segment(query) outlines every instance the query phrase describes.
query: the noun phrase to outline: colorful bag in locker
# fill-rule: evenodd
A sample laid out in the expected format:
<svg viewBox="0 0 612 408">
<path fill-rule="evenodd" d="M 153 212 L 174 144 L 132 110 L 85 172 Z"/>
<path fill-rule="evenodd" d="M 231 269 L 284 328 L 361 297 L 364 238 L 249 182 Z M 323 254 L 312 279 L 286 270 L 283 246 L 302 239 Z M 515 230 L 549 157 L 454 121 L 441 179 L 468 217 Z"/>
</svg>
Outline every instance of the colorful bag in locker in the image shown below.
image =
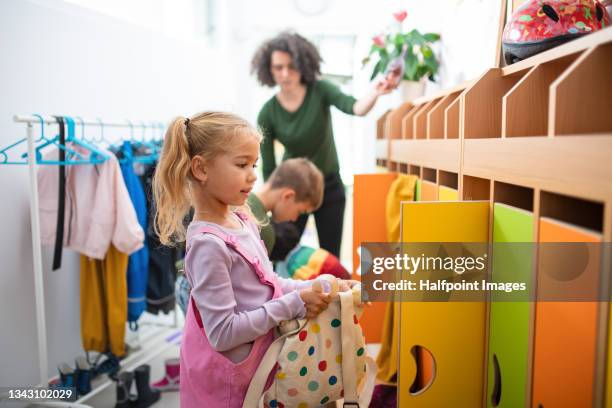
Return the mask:
<svg viewBox="0 0 612 408">
<path fill-rule="evenodd" d="M 371 357 L 367 356 L 363 334 L 358 319 L 362 312 L 360 304 L 360 285 L 355 285 L 351 291 L 338 292 L 338 281 L 332 275 L 322 275 L 313 284 L 313 289 L 322 293 L 324 284 L 328 282 L 332 301 L 326 310 L 313 319 L 303 319 L 286 322 L 280 327 L 281 336 L 275 340 L 264 356 L 252 380 L 243 404 L 243 408 L 251 408 L 259 406 L 262 399 L 265 407 L 317 407 L 344 398 L 344 404 L 365 408 L 369 406 L 376 373 L 376 366 Z M 271 386 L 264 392 L 265 385 L 273 371 L 274 375 Z"/>
<path fill-rule="evenodd" d="M 285 266 L 288 277 L 301 280 L 310 280 L 324 274 L 328 274 L 340 279 L 350 279 L 350 275 L 347 270 L 343 267 L 338 258 L 324 249 L 305 246 L 300 245 L 290 252 L 286 260 Z"/>
</svg>

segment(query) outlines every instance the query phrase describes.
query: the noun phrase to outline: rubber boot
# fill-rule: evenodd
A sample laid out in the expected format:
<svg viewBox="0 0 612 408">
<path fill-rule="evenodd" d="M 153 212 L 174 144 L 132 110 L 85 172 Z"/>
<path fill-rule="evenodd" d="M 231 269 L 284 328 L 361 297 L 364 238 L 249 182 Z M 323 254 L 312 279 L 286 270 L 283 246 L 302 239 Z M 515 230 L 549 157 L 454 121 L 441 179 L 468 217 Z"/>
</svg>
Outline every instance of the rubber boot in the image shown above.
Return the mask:
<svg viewBox="0 0 612 408">
<path fill-rule="evenodd" d="M 80 356 L 75 359 L 76 373 L 76 385 L 77 391 L 79 395 L 85 395 L 91 391 L 91 367 L 87 360 L 84 356 Z"/>
<path fill-rule="evenodd" d="M 133 381 L 134 375 L 132 372 L 124 371 L 119 373 L 117 378 L 116 395 L 116 403 L 115 408 L 131 408 L 133 405 L 133 399 L 130 393 L 131 386 Z"/>
<path fill-rule="evenodd" d="M 160 380 L 153 384 L 152 383 L 152 387 L 161 391 L 178 391 L 180 382 L 180 363 L 178 358 L 170 359 L 165 361 L 165 376 Z"/>
<path fill-rule="evenodd" d="M 145 364 L 138 367 L 134 370 L 134 375 L 135 377 L 138 396 L 133 407 L 138 408 L 146 408 L 152 405 L 160 399 L 161 394 L 159 390 L 152 389 L 149 382 L 150 380 L 150 366 Z"/>
</svg>

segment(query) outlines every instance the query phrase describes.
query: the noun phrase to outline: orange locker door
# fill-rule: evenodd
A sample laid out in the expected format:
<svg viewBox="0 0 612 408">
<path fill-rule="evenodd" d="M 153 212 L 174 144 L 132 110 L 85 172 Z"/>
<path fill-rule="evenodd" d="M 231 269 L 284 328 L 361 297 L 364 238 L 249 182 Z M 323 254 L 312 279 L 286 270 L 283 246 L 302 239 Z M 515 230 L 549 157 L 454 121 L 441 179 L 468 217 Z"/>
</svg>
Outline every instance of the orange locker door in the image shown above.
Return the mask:
<svg viewBox="0 0 612 408">
<path fill-rule="evenodd" d="M 357 270 L 360 262 L 359 255 L 359 248 L 362 242 L 387 242 L 386 221 L 386 203 L 387 195 L 390 186 L 397 177 L 396 173 L 384 173 L 382 174 L 354 175 L 353 212 L 353 278 L 358 280 Z M 360 322 L 363 328 L 366 342 L 371 343 L 379 343 L 386 309 L 386 304 L 382 302 L 373 302 L 371 307 L 366 308 Z"/>
<path fill-rule="evenodd" d="M 536 303 L 536 313 L 534 347 L 532 407 L 537 408 L 562 408 L 591 407 L 593 403 L 598 302 L 541 302 Z M 539 297 L 545 292 L 570 293 L 577 288 L 590 288 L 593 293 L 597 293 L 600 256 L 597 246 L 585 246 L 581 248 L 572 244 L 567 256 L 556 251 L 552 252 L 541 247 L 538 255 L 537 290 Z M 541 217 L 539 224 L 539 241 L 543 243 L 550 242 L 582 242 L 593 243 L 602 242 L 601 234 L 553 219 Z"/>
</svg>

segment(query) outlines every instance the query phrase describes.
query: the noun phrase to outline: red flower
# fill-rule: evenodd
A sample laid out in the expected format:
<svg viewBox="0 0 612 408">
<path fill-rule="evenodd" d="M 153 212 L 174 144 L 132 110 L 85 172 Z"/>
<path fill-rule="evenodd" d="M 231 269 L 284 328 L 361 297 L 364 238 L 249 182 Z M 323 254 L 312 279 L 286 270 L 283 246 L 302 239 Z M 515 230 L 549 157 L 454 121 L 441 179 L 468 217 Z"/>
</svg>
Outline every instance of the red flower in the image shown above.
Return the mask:
<svg viewBox="0 0 612 408">
<path fill-rule="evenodd" d="M 375 45 L 376 45 L 379 47 L 384 48 L 385 46 L 385 40 L 383 36 L 384 35 L 378 35 L 372 38 L 372 39 Z"/>
<path fill-rule="evenodd" d="M 407 11 L 403 10 L 404 11 L 400 11 L 393 13 L 393 17 L 396 18 L 394 19 L 400 23 L 407 17 Z"/>
</svg>

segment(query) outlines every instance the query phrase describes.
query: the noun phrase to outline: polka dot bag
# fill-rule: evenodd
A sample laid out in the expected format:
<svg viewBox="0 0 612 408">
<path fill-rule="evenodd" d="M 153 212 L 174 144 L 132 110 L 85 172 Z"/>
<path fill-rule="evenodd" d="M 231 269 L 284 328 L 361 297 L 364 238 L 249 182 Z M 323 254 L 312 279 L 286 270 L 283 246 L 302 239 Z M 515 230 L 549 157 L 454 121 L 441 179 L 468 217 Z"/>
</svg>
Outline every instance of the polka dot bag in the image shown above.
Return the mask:
<svg viewBox="0 0 612 408">
<path fill-rule="evenodd" d="M 265 407 L 274 408 L 292 407 L 297 408 L 320 407 L 337 400 L 344 399 L 345 407 L 368 408 L 375 381 L 376 367 L 373 359 L 367 356 L 363 334 L 358 320 L 362 313 L 359 284 L 355 286 L 352 291 L 338 292 L 338 283 L 332 275 L 321 275 L 313 284 L 313 290 L 323 291 L 324 284 L 328 283 L 332 299 L 328 308 L 314 319 L 287 322 L 280 327 L 281 336 L 275 340 L 264 356 L 252 380 L 245 398 L 243 408 Z M 264 392 L 266 382 L 272 370 L 275 370 L 272 385 Z"/>
</svg>

